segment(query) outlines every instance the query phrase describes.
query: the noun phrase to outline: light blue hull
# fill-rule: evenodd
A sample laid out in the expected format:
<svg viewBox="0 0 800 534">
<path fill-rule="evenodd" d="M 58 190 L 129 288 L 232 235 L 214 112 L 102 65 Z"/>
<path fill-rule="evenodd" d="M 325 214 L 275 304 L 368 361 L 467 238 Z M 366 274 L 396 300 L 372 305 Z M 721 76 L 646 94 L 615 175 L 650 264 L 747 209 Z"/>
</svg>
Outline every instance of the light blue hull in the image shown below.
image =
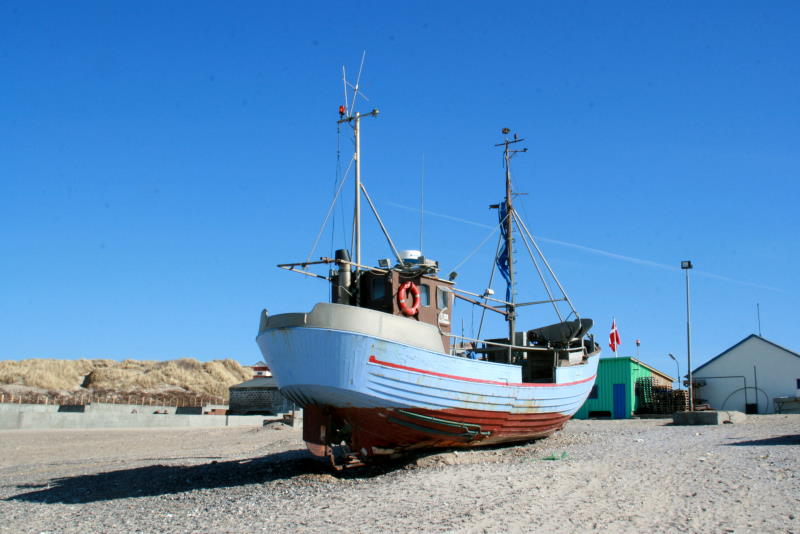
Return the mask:
<svg viewBox="0 0 800 534">
<path fill-rule="evenodd" d="M 521 383 L 521 367 L 448 355 L 358 333 L 310 327 L 288 327 L 265 330 L 258 338 L 258 344 L 284 395 L 302 406 L 312 404 L 359 408 L 424 408 L 432 410 L 456 409 L 500 412 L 513 414 L 534 413 L 557 413 L 570 417 L 581 407 L 593 386 L 599 355 L 590 356 L 585 364 L 556 368 L 554 383 Z"/>
<path fill-rule="evenodd" d="M 320 303 L 309 314 L 286 314 L 270 317 L 263 314 L 257 342 L 283 394 L 304 408 L 304 438 L 314 454 L 329 454 L 330 446 L 344 441 L 364 457 L 412 448 L 470 446 L 543 437 L 562 427 L 585 401 L 594 383 L 599 357 L 599 349 L 574 364 L 555 367 L 553 383 L 522 382 L 522 366 L 452 356 L 444 352 L 441 332 L 434 326 L 376 311 L 335 304 Z"/>
</svg>

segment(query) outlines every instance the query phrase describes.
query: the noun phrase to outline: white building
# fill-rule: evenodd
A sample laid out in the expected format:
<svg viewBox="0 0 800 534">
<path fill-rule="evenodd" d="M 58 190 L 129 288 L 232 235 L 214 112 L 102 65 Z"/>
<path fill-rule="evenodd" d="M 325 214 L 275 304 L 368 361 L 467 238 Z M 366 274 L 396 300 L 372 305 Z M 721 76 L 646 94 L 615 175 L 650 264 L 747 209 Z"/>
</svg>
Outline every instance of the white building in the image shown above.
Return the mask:
<svg viewBox="0 0 800 534">
<path fill-rule="evenodd" d="M 253 378 L 260 377 L 271 377 L 272 375 L 271 371 L 265 362 L 260 361 L 253 365 L 249 367 L 253 370 Z"/>
<path fill-rule="evenodd" d="M 276 414 L 289 412 L 293 409 L 293 404 L 280 393 L 275 378 L 270 376 L 257 376 L 250 380 L 230 387 L 229 392 L 230 397 L 229 408 L 229 413 L 235 415 L 264 414 Z"/>
<path fill-rule="evenodd" d="M 230 399 L 229 406 L 229 413 L 242 415 L 253 414 L 276 414 L 288 412 L 294 408 L 293 404 L 280 393 L 275 379 L 265 362 L 260 361 L 250 367 L 253 371 L 253 378 L 229 388 Z"/>
<path fill-rule="evenodd" d="M 752 334 L 694 370 L 693 377 L 696 387 L 695 397 L 709 404 L 714 410 L 736 410 L 748 413 L 775 413 L 775 398 L 800 396 L 800 355 L 754 334 Z"/>
</svg>

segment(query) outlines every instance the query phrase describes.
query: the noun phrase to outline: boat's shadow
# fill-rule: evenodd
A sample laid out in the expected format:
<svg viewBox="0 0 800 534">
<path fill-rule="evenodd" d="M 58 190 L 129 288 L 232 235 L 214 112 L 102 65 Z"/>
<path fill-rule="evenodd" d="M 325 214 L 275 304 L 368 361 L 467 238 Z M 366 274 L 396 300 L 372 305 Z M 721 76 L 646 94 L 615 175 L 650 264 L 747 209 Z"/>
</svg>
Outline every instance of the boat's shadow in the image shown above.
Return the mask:
<svg viewBox="0 0 800 534">
<path fill-rule="evenodd" d="M 17 485 L 17 489 L 23 491 L 4 500 L 44 503 L 81 503 L 183 493 L 197 490 L 223 488 L 265 483 L 307 476 L 346 478 L 372 478 L 407 466 L 414 457 L 408 457 L 400 461 L 387 462 L 336 472 L 328 463 L 314 459 L 304 448 L 247 459 L 211 462 L 192 465 L 153 465 L 53 479 L 45 483 Z"/>
</svg>

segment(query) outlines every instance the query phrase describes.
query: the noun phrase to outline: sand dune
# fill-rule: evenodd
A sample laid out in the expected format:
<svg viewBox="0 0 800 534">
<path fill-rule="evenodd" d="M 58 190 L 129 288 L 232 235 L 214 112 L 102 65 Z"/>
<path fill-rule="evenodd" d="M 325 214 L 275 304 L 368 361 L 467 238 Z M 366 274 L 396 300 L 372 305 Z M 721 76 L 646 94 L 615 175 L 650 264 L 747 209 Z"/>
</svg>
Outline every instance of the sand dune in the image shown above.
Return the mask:
<svg viewBox="0 0 800 534">
<path fill-rule="evenodd" d="M 116 361 L 108 359 L 86 360 L 31 359 L 16 361 L 0 361 L 0 390 L 18 393 L 60 395 L 67 395 L 85 392 L 94 393 L 134 393 L 155 394 L 167 392 L 221 397 L 227 398 L 229 387 L 252 377 L 252 371 L 233 360 L 229 359 L 200 362 L 194 359 L 185 358 L 171 361 L 140 361 L 132 360 Z"/>
</svg>

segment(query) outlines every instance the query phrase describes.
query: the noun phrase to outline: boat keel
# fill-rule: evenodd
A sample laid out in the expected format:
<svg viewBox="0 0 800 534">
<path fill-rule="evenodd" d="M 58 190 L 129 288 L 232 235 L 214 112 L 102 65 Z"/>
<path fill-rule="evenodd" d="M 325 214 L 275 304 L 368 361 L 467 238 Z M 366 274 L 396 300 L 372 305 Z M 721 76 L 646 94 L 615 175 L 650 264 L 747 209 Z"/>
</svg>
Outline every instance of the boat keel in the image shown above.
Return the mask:
<svg viewBox="0 0 800 534">
<path fill-rule="evenodd" d="M 434 448 L 461 448 L 543 438 L 562 428 L 570 417 L 557 413 L 512 414 L 499 412 L 483 412 L 464 410 L 441 410 L 386 408 L 341 408 L 324 405 L 307 405 L 304 409 L 303 438 L 309 451 L 316 456 L 328 458 L 335 469 L 361 465 L 367 460 L 377 457 L 395 457 L 406 451 Z"/>
</svg>

